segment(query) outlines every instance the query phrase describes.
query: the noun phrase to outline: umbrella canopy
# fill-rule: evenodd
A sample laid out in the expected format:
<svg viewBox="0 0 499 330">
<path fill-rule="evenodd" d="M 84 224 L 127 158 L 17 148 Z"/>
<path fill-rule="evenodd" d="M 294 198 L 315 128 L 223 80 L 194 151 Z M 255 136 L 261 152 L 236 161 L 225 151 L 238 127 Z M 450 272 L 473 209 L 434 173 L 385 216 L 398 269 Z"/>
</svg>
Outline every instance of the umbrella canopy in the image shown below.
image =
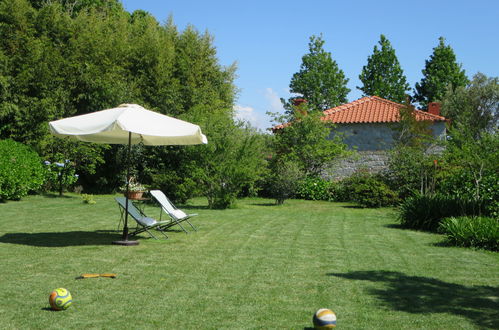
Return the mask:
<svg viewBox="0 0 499 330">
<path fill-rule="evenodd" d="M 52 134 L 59 137 L 66 137 L 87 142 L 111 144 L 128 144 L 127 185 L 127 194 L 129 189 L 130 177 L 130 166 L 129 162 L 130 146 L 141 142 L 145 145 L 183 145 L 206 144 L 208 139 L 203 135 L 199 126 L 154 112 L 135 104 L 123 104 L 115 108 L 49 122 L 49 127 Z M 127 195 L 124 226 L 123 231 L 123 241 L 117 241 L 112 243 L 123 245 L 135 245 L 139 242 L 128 241 L 128 197 Z"/>
<path fill-rule="evenodd" d="M 207 143 L 206 136 L 202 135 L 200 126 L 154 112 L 135 104 L 123 104 L 118 107 L 54 121 L 49 123 L 50 130 L 53 135 L 61 137 L 68 137 L 87 142 L 113 144 L 129 144 L 129 133 L 131 133 L 131 143 L 136 144 L 141 142 L 145 145 L 190 145 Z"/>
</svg>

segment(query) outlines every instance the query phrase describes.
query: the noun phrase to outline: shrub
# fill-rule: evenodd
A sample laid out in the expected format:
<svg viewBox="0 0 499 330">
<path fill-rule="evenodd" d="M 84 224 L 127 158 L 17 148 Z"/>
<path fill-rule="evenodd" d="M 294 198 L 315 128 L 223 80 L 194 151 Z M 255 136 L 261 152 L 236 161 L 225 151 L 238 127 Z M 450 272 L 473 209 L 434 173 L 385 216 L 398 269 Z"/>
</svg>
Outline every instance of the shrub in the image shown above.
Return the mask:
<svg viewBox="0 0 499 330">
<path fill-rule="evenodd" d="M 324 201 L 332 200 L 333 188 L 333 182 L 316 177 L 309 177 L 299 183 L 297 190 L 297 197 L 300 198 L 310 200 L 326 200 Z"/>
<path fill-rule="evenodd" d="M 499 176 L 496 170 L 484 170 L 480 175 L 480 179 L 477 185 L 472 173 L 465 168 L 458 167 L 456 168 L 451 168 L 440 174 L 440 183 L 438 189 L 443 194 L 455 196 L 466 199 L 474 199 L 478 194 L 483 202 L 483 207 L 482 211 L 484 215 L 488 215 L 496 217 L 499 216 Z"/>
<path fill-rule="evenodd" d="M 283 204 L 285 200 L 294 196 L 295 196 L 299 181 L 302 177 L 303 173 L 300 169 L 299 165 L 293 161 L 283 161 L 277 162 L 273 162 L 272 167 L 272 173 L 269 178 L 271 196 L 276 199 L 276 204 L 279 205 Z"/>
<path fill-rule="evenodd" d="M 17 200 L 27 195 L 29 191 L 37 190 L 43 184 L 44 176 L 44 169 L 42 165 L 41 160 L 37 153 L 32 150 L 28 147 L 12 140 L 4 140 L 0 142 L 0 200 Z"/>
<path fill-rule="evenodd" d="M 96 204 L 96 200 L 95 202 L 94 197 L 92 194 L 82 194 L 81 196 L 84 204 Z"/>
<path fill-rule="evenodd" d="M 397 198 L 396 193 L 391 190 L 386 184 L 380 181 L 373 178 L 368 178 L 363 182 L 358 184 L 353 187 L 353 192 L 352 197 L 353 201 L 361 206 L 366 207 L 371 207 L 371 208 L 388 206 L 396 204 Z"/>
<path fill-rule="evenodd" d="M 335 200 L 340 201 L 347 201 L 354 202 L 364 207 L 380 207 L 394 205 L 397 201 L 397 194 L 393 191 L 379 178 L 368 173 L 359 172 L 346 179 L 342 180 L 340 184 L 340 188 L 331 194 L 336 194 Z"/>
<path fill-rule="evenodd" d="M 46 169 L 45 189 L 53 191 L 54 190 L 58 190 L 60 197 L 66 189 L 73 184 L 78 180 L 78 174 L 75 173 L 75 169 L 74 162 L 67 160 L 57 162 L 55 161 L 53 162 L 45 161 Z"/>
<path fill-rule="evenodd" d="M 441 220 L 448 217 L 463 216 L 469 216 L 478 215 L 483 202 L 474 200 L 466 199 L 450 196 L 436 194 L 434 195 L 417 195 L 410 197 L 403 201 L 400 207 L 399 219 L 402 225 L 409 228 L 433 231 L 437 230 Z"/>
<path fill-rule="evenodd" d="M 171 172 L 165 172 L 151 175 L 152 181 L 151 187 L 158 189 L 164 192 L 169 198 L 172 202 L 182 204 L 186 203 L 188 199 L 192 198 L 196 192 L 199 192 L 194 181 L 188 177 L 180 178 L 177 173 Z"/>
<path fill-rule="evenodd" d="M 499 219 L 488 217 L 454 217 L 443 219 L 440 225 L 439 230 L 446 235 L 446 242 L 453 245 L 468 247 L 473 247 L 486 249 L 494 251 L 499 251 Z"/>
</svg>

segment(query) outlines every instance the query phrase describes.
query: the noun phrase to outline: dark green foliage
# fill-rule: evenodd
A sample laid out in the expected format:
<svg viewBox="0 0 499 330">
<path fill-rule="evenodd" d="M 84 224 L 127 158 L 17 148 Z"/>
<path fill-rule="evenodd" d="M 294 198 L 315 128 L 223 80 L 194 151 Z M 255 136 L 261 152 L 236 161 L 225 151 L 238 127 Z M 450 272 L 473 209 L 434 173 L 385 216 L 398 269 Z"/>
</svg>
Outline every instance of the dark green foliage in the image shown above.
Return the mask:
<svg viewBox="0 0 499 330">
<path fill-rule="evenodd" d="M 389 40 L 382 34 L 379 42 L 380 50 L 376 44 L 372 55 L 368 57 L 367 64 L 363 68 L 359 78 L 364 86 L 356 88 L 363 92 L 363 96 L 377 96 L 400 103 L 406 100 L 406 94 L 410 89 L 409 85 L 394 51 Z"/>
<path fill-rule="evenodd" d="M 439 229 L 446 237 L 445 241 L 449 244 L 465 247 L 470 247 L 481 248 L 499 252 L 499 219 L 490 217 L 464 217 L 453 217 L 444 219 L 441 223 Z"/>
<path fill-rule="evenodd" d="M 307 112 L 307 104 L 303 104 L 298 107 L 293 107 L 293 112 L 282 118 L 274 118 L 276 122 L 285 122 L 290 123 L 285 127 L 275 130 L 273 144 L 272 148 L 275 154 L 273 161 L 279 161 L 279 159 L 285 158 L 297 163 L 306 176 L 319 176 L 325 164 L 346 153 L 346 146 L 342 141 L 341 136 L 336 136 L 330 139 L 330 133 L 333 127 L 332 125 L 325 123 L 321 120 L 321 113 L 315 111 Z"/>
<path fill-rule="evenodd" d="M 251 189 L 265 170 L 264 161 L 265 150 L 262 136 L 253 129 L 242 124 L 236 125 L 230 120 L 223 120 L 223 118 L 213 118 L 210 122 L 206 123 L 206 131 L 210 139 L 208 145 L 188 147 L 191 158 L 196 162 L 189 166 L 191 170 L 189 174 L 195 181 L 200 182 L 203 195 L 207 197 L 210 208 L 227 208 L 233 206 L 237 197 L 243 189 Z"/>
<path fill-rule="evenodd" d="M 123 184 L 125 164 L 120 148 L 89 144 L 70 144 L 50 137 L 47 125 L 48 121 L 114 107 L 123 103 L 138 103 L 150 109 L 199 124 L 210 141 L 215 141 L 216 129 L 209 121 L 221 120 L 233 129 L 235 125 L 232 121 L 235 87 L 233 83 L 235 66 L 224 67 L 219 64 L 212 36 L 207 33 L 199 33 L 192 25 L 179 32 L 171 19 L 162 27 L 148 12 L 138 11 L 131 14 L 125 11 L 119 1 L 111 0 L 59 1 L 13 0 L 0 2 L 0 139 L 9 137 L 34 147 L 46 160 L 55 161 L 67 159 L 74 161 L 80 182 L 88 192 L 111 192 Z M 150 151 L 157 148 L 146 148 L 135 170 L 139 179 L 152 183 L 151 174 L 176 176 L 180 180 L 172 183 L 182 186 L 192 178 L 191 169 L 199 169 L 206 156 L 202 148 L 176 150 L 161 148 L 156 152 Z M 170 181 L 162 177 L 163 187 Z M 203 176 L 196 173 L 198 180 Z"/>
<path fill-rule="evenodd" d="M 303 177 L 303 173 L 298 164 L 292 160 L 280 159 L 270 161 L 270 174 L 267 180 L 270 185 L 270 191 L 271 197 L 275 198 L 277 205 L 282 205 L 286 199 L 294 197 L 300 181 Z"/>
<path fill-rule="evenodd" d="M 395 204 L 397 200 L 396 193 L 391 190 L 386 184 L 373 178 L 369 178 L 363 182 L 354 186 L 353 189 L 352 200 L 361 206 L 373 208 L 380 207 L 390 206 Z"/>
<path fill-rule="evenodd" d="M 301 180 L 306 177 L 318 177 L 325 165 L 337 157 L 346 153 L 346 145 L 342 142 L 340 137 L 329 138 L 332 127 L 321 120 L 321 113 L 317 111 L 307 111 L 309 106 L 306 102 L 299 105 L 290 107 L 292 111 L 281 117 L 275 116 L 274 120 L 278 123 L 283 122 L 287 123 L 284 127 L 275 130 L 271 146 L 273 154 L 269 162 L 269 169 L 272 174 L 270 181 L 272 197 L 276 198 L 278 204 L 282 204 L 285 199 L 295 195 Z"/>
<path fill-rule="evenodd" d="M 345 201 L 354 202 L 363 207 L 367 207 L 374 208 L 394 205 L 397 201 L 397 194 L 389 188 L 387 184 L 382 181 L 380 177 L 372 175 L 368 173 L 358 172 L 346 179 L 345 179 L 340 182 L 340 189 L 336 192 L 336 196 L 335 200 L 340 201 Z"/>
<path fill-rule="evenodd" d="M 403 199 L 418 193 L 430 193 L 436 190 L 437 177 L 442 170 L 438 166 L 441 156 L 433 154 L 426 153 L 424 149 L 413 147 L 398 146 L 389 152 L 388 167 L 383 174 L 389 186 L 398 193 L 399 197 Z"/>
<path fill-rule="evenodd" d="M 403 201 L 400 206 L 399 220 L 404 227 L 421 230 L 436 231 L 438 228 L 442 219 L 450 217 L 461 216 L 470 216 L 479 215 L 480 210 L 483 209 L 483 201 L 471 200 L 457 197 L 438 194 L 430 195 L 421 195 L 419 194 L 408 198 Z"/>
<path fill-rule="evenodd" d="M 31 191 L 39 189 L 44 180 L 45 172 L 40 157 L 30 148 L 20 143 L 10 140 L 2 140 L 0 143 L 0 200 L 17 200 L 27 195 Z"/>
<path fill-rule="evenodd" d="M 483 214 L 498 214 L 499 188 L 499 182 L 498 178 L 499 168 L 499 137 L 495 134 L 482 133 L 481 138 L 477 140 L 460 134 L 453 130 L 451 140 L 448 144 L 445 155 L 445 162 L 441 171 L 439 188 L 442 193 L 449 194 L 462 198 L 479 200 L 483 201 Z"/>
<path fill-rule="evenodd" d="M 436 183 L 437 169 L 437 165 L 442 157 L 437 150 L 441 142 L 434 138 L 430 126 L 432 122 L 426 121 L 420 121 L 416 119 L 415 108 L 407 99 L 403 106 L 399 112 L 400 118 L 399 122 L 392 125 L 392 128 L 395 132 L 394 138 L 395 142 L 395 147 L 389 151 L 388 168 L 384 173 L 387 183 L 393 190 L 397 192 L 400 198 L 405 198 L 419 192 L 422 194 L 434 192 Z"/>
<path fill-rule="evenodd" d="M 454 52 L 450 45 L 445 45 L 445 39 L 440 37 L 438 46 L 433 49 L 433 53 L 428 60 L 425 61 L 425 67 L 422 71 L 423 77 L 421 81 L 415 85 L 415 91 L 414 100 L 417 101 L 422 108 L 426 109 L 429 102 L 440 101 L 443 97 L 449 87 L 453 89 L 465 86 L 468 82 L 465 72 L 456 61 L 456 57 Z"/>
<path fill-rule="evenodd" d="M 482 214 L 488 214 L 492 216 L 499 216 L 499 175 L 497 169 L 482 168 L 481 173 L 476 171 L 472 171 L 456 164 L 450 165 L 444 164 L 446 169 L 438 173 L 438 180 L 437 191 L 443 194 L 447 194 L 453 196 L 457 196 L 458 198 L 473 199 L 478 198 L 483 201 L 483 209 L 480 210 Z"/>
<path fill-rule="evenodd" d="M 300 71 L 294 74 L 290 83 L 290 91 L 300 95 L 308 101 L 310 110 L 315 110 L 322 111 L 339 105 L 347 102 L 347 96 L 350 91 L 346 86 L 349 79 L 345 78 L 344 72 L 340 70 L 336 62 L 331 57 L 331 53 L 327 52 L 323 49 L 324 41 L 321 36 L 311 36 L 309 44 L 309 53 L 303 56 Z M 293 98 L 288 101 L 289 103 L 284 102 L 288 109 L 293 103 Z"/>
<path fill-rule="evenodd" d="M 62 196 L 65 189 L 66 189 L 77 181 L 79 175 L 75 173 L 74 163 L 67 159 L 65 160 L 61 160 L 57 162 L 53 162 L 45 161 L 46 170 L 46 174 L 45 189 L 52 191 L 58 191 L 60 196 Z"/>
<path fill-rule="evenodd" d="M 310 200 L 320 200 L 327 201 L 332 200 L 333 189 L 334 183 L 330 181 L 323 179 L 319 177 L 308 177 L 300 183 L 297 190 L 297 197 L 300 198 Z"/>
<path fill-rule="evenodd" d="M 159 172 L 161 173 L 151 175 L 152 181 L 150 185 L 153 189 L 158 189 L 164 192 L 172 202 L 182 204 L 186 203 L 188 199 L 189 199 L 196 195 L 200 195 L 201 193 L 199 188 L 195 181 L 191 178 L 187 176 L 181 177 L 175 172 Z"/>
<path fill-rule="evenodd" d="M 481 135 L 485 133 L 492 133 L 497 132 L 499 115 L 499 77 L 488 77 L 478 72 L 467 86 L 459 86 L 454 89 L 448 89 L 442 101 L 442 113 L 446 118 L 450 119 L 452 124 L 451 131 L 458 131 L 462 134 L 464 134 L 475 140 L 480 139 Z"/>
</svg>

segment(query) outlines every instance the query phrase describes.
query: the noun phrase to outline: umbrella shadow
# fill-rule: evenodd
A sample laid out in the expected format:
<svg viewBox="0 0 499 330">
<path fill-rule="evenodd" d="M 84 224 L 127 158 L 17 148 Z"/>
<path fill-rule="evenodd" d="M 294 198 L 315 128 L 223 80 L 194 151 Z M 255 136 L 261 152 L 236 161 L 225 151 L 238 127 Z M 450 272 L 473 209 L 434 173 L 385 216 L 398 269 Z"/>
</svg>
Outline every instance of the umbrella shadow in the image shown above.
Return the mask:
<svg viewBox="0 0 499 330">
<path fill-rule="evenodd" d="M 467 286 L 445 282 L 437 279 L 427 277 L 409 276 L 399 272 L 385 271 L 356 271 L 347 273 L 330 273 L 326 275 L 353 280 L 358 280 L 384 283 L 384 288 L 377 287 L 368 289 L 368 293 L 374 296 L 384 305 L 392 309 L 405 312 L 425 314 L 432 313 L 447 313 L 465 317 L 481 328 L 499 329 L 499 288 L 488 286 Z"/>
<path fill-rule="evenodd" d="M 7 233 L 0 237 L 0 243 L 16 244 L 23 245 L 45 247 L 64 247 L 71 246 L 94 245 L 110 245 L 114 241 L 121 238 L 121 234 L 114 231 L 71 231 L 69 232 L 52 232 L 30 233 Z"/>
</svg>

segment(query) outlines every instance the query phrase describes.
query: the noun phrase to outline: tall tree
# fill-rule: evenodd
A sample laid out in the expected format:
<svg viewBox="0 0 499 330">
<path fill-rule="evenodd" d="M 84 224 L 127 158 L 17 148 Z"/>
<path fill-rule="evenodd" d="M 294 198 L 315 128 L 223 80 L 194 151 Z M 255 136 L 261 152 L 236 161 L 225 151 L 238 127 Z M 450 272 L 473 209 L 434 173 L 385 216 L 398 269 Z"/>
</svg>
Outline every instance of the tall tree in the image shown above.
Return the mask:
<svg viewBox="0 0 499 330">
<path fill-rule="evenodd" d="M 466 135 L 471 138 L 477 140 L 485 133 L 497 134 L 499 119 L 499 77 L 488 77 L 481 73 L 477 73 L 466 87 L 459 87 L 454 90 L 449 89 L 443 98 L 442 103 L 442 111 L 443 115 L 450 119 L 452 124 L 450 131 L 452 135 L 457 131 L 462 135 Z"/>
<path fill-rule="evenodd" d="M 323 48 L 325 43 L 321 36 L 311 36 L 309 44 L 309 53 L 303 56 L 300 71 L 294 74 L 289 85 L 291 92 L 300 95 L 308 101 L 309 109 L 322 111 L 339 105 L 347 102 L 347 94 L 351 91 L 346 86 L 348 81 L 343 72 L 332 58 L 330 52 L 326 52 Z M 291 106 L 293 103 L 293 97 L 287 102 L 281 100 L 290 113 L 292 113 Z"/>
<path fill-rule="evenodd" d="M 454 89 L 461 86 L 463 87 L 468 83 L 468 79 L 461 65 L 456 62 L 456 56 L 450 45 L 445 45 L 445 39 L 440 37 L 438 46 L 433 49 L 433 53 L 425 63 L 425 67 L 422 71 L 423 77 L 421 81 L 415 85 L 415 89 L 414 100 L 417 101 L 422 108 L 426 109 L 429 102 L 439 101 L 443 98 L 449 86 Z"/>
<path fill-rule="evenodd" d="M 375 95 L 395 102 L 401 103 L 405 101 L 406 93 L 410 88 L 396 55 L 388 39 L 382 34 L 379 41 L 380 50 L 376 44 L 372 55 L 368 57 L 367 64 L 363 68 L 359 78 L 364 86 L 356 88 L 362 91 L 364 96 L 371 96 Z"/>
</svg>

